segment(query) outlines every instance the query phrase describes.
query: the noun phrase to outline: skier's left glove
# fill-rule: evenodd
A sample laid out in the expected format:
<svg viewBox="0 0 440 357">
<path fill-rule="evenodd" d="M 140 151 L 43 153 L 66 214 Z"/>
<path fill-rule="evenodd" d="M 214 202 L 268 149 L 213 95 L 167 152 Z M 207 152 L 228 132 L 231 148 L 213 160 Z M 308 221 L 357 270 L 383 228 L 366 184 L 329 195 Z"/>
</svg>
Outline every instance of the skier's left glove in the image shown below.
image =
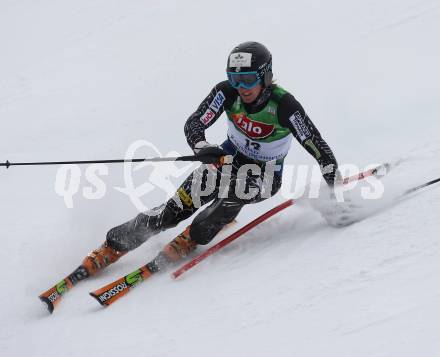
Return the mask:
<svg viewBox="0 0 440 357">
<path fill-rule="evenodd" d="M 205 164 L 213 164 L 218 167 L 223 165 L 232 163 L 233 157 L 223 150 L 220 146 L 211 144 L 205 141 L 201 141 L 196 144 L 194 148 L 194 152 L 199 160 L 200 161 Z"/>
</svg>

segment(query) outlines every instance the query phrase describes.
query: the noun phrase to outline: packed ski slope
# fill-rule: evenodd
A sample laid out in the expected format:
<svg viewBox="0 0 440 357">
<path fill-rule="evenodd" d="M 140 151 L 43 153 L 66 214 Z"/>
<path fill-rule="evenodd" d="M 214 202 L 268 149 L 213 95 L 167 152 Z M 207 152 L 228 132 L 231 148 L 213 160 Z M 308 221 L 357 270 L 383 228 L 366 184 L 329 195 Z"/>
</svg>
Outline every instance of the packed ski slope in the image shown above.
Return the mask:
<svg viewBox="0 0 440 357">
<path fill-rule="evenodd" d="M 189 153 L 183 133 L 183 123 L 214 84 L 224 79 L 227 54 L 235 44 L 248 40 L 259 40 L 272 50 L 276 81 L 299 99 L 341 162 L 364 166 L 391 160 L 402 160 L 383 180 L 386 193 L 381 201 L 361 201 L 353 191 L 351 199 L 356 205 L 350 216 L 359 222 L 344 228 L 333 228 L 315 209 L 326 202 L 303 199 L 174 282 L 167 273 L 149 280 L 108 309 L 102 309 L 87 293 L 143 265 L 189 222 L 155 237 L 92 280 L 84 282 L 68 294 L 51 317 L 36 296 L 71 272 L 88 252 L 102 242 L 108 229 L 136 215 L 137 207 L 120 188 L 125 186 L 123 166 L 109 166 L 104 180 L 106 191 L 103 199 L 85 199 L 81 191 L 89 185 L 82 166 L 79 190 L 70 209 L 54 188 L 59 167 L 14 167 L 0 170 L 0 221 L 2 229 L 0 256 L 3 292 L 0 296 L 0 355 L 7 356 L 184 356 L 438 356 L 440 349 L 440 247 L 439 232 L 440 188 L 435 186 L 403 200 L 395 200 L 405 189 L 440 176 L 439 63 L 440 0 L 301 1 L 140 1 L 58 1 L 4 0 L 0 2 L 0 161 L 24 161 L 122 158 L 130 145 L 140 139 L 153 143 L 162 154 Z M 242 210 L 237 228 L 288 197 L 295 183 L 285 177 L 284 195 Z M 157 166 L 162 181 L 176 186 L 185 176 L 185 166 Z M 168 198 L 166 187 L 156 175 L 156 188 L 141 198 L 151 208 Z M 287 159 L 288 164 L 315 164 L 296 142 Z M 215 144 L 224 141 L 226 124 L 220 120 L 208 131 L 208 139 Z M 134 172 L 137 186 L 151 176 L 151 166 Z M 152 155 L 143 148 L 136 155 Z"/>
</svg>

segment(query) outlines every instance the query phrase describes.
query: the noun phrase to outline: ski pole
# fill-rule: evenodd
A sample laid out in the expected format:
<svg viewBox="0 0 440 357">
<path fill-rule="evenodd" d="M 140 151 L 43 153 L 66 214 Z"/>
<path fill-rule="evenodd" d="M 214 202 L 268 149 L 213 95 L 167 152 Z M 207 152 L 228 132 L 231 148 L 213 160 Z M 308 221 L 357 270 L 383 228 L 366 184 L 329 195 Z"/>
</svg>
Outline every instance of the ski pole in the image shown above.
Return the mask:
<svg viewBox="0 0 440 357">
<path fill-rule="evenodd" d="M 440 182 L 440 178 L 436 178 L 438 179 L 435 179 L 425 183 L 412 188 L 411 188 L 404 192 L 402 196 L 405 196 L 420 190 L 426 187 L 434 184 L 438 182 Z"/>
<path fill-rule="evenodd" d="M 294 200 L 290 199 L 273 208 L 255 219 L 243 227 L 213 246 L 191 260 L 172 273 L 172 277 L 176 279 L 184 273 L 202 261 L 233 241 L 242 236 L 247 232 L 262 222 L 288 207 L 292 206 L 294 204 Z M 349 182 L 362 180 L 371 176 L 377 176 L 379 177 L 385 175 L 385 172 L 391 168 L 391 163 L 385 163 L 364 172 L 346 178 L 341 182 L 344 184 L 348 184 Z"/>
<path fill-rule="evenodd" d="M 57 161 L 35 162 L 11 162 L 8 160 L 4 163 L 0 163 L 0 167 L 6 167 L 7 169 L 11 166 L 33 166 L 54 165 L 77 164 L 89 164 L 106 163 L 104 164 L 113 163 L 118 163 L 141 162 L 167 162 L 180 161 L 201 162 L 207 164 L 218 163 L 218 157 L 210 154 L 204 155 L 191 155 L 175 157 L 165 157 L 145 158 L 125 159 L 103 160 L 86 160 L 64 161 Z"/>
<path fill-rule="evenodd" d="M 293 205 L 295 200 L 290 199 L 275 207 L 263 214 L 258 217 L 243 227 L 210 248 L 179 268 L 179 269 L 172 273 L 172 277 L 176 279 L 177 278 L 209 256 L 221 249 L 228 244 L 240 237 L 253 228 L 262 222 L 266 220 L 281 211 Z"/>
</svg>

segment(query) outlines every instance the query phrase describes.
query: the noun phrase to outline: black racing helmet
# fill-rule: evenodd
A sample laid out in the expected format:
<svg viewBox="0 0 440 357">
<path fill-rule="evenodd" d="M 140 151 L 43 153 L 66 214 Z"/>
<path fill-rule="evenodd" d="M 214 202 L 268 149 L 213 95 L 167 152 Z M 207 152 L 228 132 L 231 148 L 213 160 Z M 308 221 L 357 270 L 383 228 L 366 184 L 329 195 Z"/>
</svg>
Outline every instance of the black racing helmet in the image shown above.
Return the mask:
<svg viewBox="0 0 440 357">
<path fill-rule="evenodd" d="M 256 42 L 244 42 L 235 47 L 231 52 L 228 58 L 227 68 L 228 78 L 230 77 L 229 74 L 236 73 L 234 74 L 256 72 L 257 78 L 261 80 L 265 87 L 269 86 L 272 82 L 273 75 L 272 70 L 272 55 L 266 47 L 260 43 Z"/>
</svg>

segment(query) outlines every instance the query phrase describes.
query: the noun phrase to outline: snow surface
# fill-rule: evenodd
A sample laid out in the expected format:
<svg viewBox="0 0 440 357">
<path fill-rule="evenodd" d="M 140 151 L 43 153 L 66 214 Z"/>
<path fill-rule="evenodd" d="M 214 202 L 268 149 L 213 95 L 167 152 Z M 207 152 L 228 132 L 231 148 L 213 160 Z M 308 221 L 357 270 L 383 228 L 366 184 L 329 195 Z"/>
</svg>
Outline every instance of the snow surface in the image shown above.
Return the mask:
<svg viewBox="0 0 440 357">
<path fill-rule="evenodd" d="M 340 163 L 364 165 L 402 158 L 402 163 L 385 178 L 385 200 L 360 202 L 361 208 L 354 213 L 360 222 L 344 228 L 333 228 L 304 200 L 240 239 L 175 282 L 167 273 L 148 281 L 108 309 L 102 309 L 87 293 L 141 266 L 190 221 L 155 237 L 95 278 L 71 290 L 51 317 L 36 297 L 73 270 L 90 250 L 101 244 L 109 228 L 135 216 L 137 209 L 127 196 L 113 188 L 124 186 L 122 165 L 110 165 L 105 180 L 107 191 L 103 199 L 89 200 L 77 193 L 69 210 L 54 188 L 58 167 L 15 167 L 0 171 L 0 216 L 2 231 L 0 262 L 2 274 L 0 353 L 5 356 L 255 356 L 439 356 L 440 346 L 440 245 L 438 225 L 440 189 L 436 186 L 395 204 L 394 198 L 407 188 L 440 176 L 439 63 L 440 0 L 300 1 L 133 1 L 93 0 L 62 1 L 1 0 L 0 5 L 0 161 L 66 160 L 123 157 L 130 144 L 141 139 L 154 143 L 162 153 L 190 153 L 183 135 L 183 123 L 214 84 L 223 79 L 227 55 L 235 44 L 252 39 L 265 43 L 273 52 L 275 76 L 279 84 L 295 94 L 332 147 Z M 261 204 L 244 208 L 239 217 L 239 227 L 286 198 L 280 195 Z M 313 160 L 296 142 L 286 161 L 291 164 L 313 164 Z M 219 143 L 225 138 L 225 121 L 218 121 L 207 134 L 210 141 Z M 143 198 L 153 207 L 166 199 L 167 193 L 156 189 Z M 186 176 L 166 166 L 164 177 L 175 185 Z M 82 166 L 81 189 L 88 186 Z M 140 168 L 138 182 L 146 179 Z"/>
</svg>

